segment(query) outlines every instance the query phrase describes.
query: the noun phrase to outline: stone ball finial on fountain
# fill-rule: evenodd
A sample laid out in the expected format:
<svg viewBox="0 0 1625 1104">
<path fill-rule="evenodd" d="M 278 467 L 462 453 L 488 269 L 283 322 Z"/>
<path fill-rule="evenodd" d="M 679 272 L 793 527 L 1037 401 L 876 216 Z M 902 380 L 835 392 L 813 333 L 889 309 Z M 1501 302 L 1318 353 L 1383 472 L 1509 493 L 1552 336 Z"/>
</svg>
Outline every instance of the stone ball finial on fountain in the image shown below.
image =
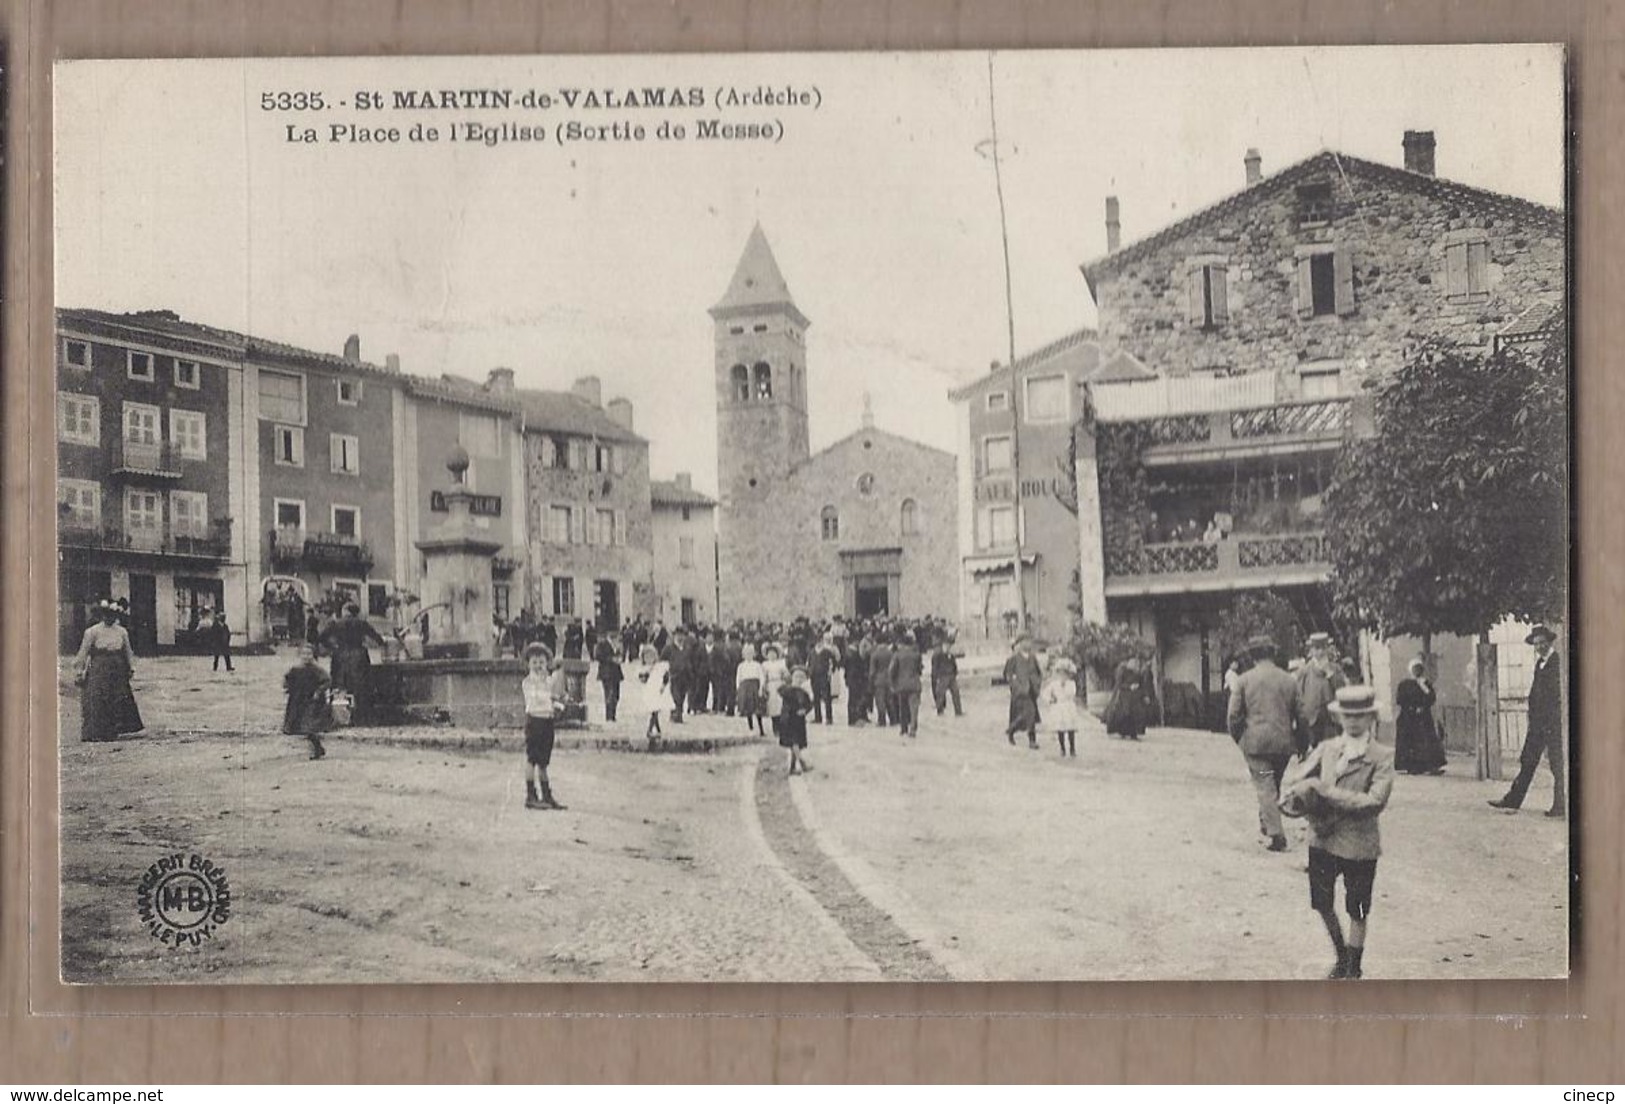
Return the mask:
<svg viewBox="0 0 1625 1104">
<path fill-rule="evenodd" d="M 470 457 L 466 449 L 460 443 L 454 445 L 447 458 L 446 467 L 451 474 L 453 483 L 459 485 L 465 483 L 465 474 L 470 465 Z"/>
</svg>

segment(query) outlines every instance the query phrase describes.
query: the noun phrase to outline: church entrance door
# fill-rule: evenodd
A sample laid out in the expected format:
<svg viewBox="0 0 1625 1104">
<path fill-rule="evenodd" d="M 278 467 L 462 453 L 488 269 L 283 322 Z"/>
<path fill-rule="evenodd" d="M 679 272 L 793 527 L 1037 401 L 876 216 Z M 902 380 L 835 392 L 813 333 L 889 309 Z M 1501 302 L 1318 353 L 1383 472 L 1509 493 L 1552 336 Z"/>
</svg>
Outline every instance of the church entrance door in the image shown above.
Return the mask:
<svg viewBox="0 0 1625 1104">
<path fill-rule="evenodd" d="M 859 618 L 872 618 L 889 616 L 891 612 L 889 603 L 890 581 L 886 576 L 858 576 L 853 579 L 855 600 L 853 614 Z"/>
</svg>

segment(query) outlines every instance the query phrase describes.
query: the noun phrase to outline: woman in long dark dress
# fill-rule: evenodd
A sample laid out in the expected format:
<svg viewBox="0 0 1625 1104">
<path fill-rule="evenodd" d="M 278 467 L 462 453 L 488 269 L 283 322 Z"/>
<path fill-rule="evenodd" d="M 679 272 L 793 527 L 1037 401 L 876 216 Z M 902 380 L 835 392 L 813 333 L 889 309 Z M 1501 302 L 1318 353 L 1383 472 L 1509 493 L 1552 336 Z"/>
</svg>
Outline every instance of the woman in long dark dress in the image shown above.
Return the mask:
<svg viewBox="0 0 1625 1104">
<path fill-rule="evenodd" d="M 144 726 L 132 690 L 133 654 L 127 630 L 118 624 L 118 610 L 105 600 L 97 605 L 98 623 L 87 628 L 75 660 L 75 672 L 81 683 L 81 732 L 83 741 L 106 741 L 143 730 Z"/>
<path fill-rule="evenodd" d="M 1151 694 L 1149 673 L 1143 670 L 1137 658 L 1131 657 L 1118 666 L 1115 674 L 1113 694 L 1107 709 L 1106 722 L 1108 732 L 1128 739 L 1139 740 L 1149 725 L 1154 709 L 1154 701 Z"/>
<path fill-rule="evenodd" d="M 382 648 L 384 641 L 370 623 L 359 617 L 359 607 L 351 602 L 344 607 L 343 615 L 321 633 L 320 642 L 331 653 L 330 672 L 332 688 L 346 690 L 353 698 L 352 718 L 355 723 L 361 723 L 367 718 L 370 705 L 369 673 L 371 664 L 368 649 L 369 641 Z"/>
<path fill-rule="evenodd" d="M 1409 665 L 1410 677 L 1400 682 L 1396 690 L 1397 713 L 1394 764 L 1396 771 L 1414 774 L 1442 774 L 1447 761 L 1432 713 L 1437 694 L 1425 674 L 1423 660 L 1413 659 Z"/>
</svg>

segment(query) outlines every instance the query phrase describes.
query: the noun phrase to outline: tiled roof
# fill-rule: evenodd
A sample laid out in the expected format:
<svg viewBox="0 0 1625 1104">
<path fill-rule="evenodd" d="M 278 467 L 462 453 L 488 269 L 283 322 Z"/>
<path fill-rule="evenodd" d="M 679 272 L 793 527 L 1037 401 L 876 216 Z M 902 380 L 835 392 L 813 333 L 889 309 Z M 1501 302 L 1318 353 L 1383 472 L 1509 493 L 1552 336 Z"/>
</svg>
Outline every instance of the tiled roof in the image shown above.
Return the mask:
<svg viewBox="0 0 1625 1104">
<path fill-rule="evenodd" d="M 189 341 L 213 344 L 237 354 L 309 365 L 314 364 L 365 374 L 399 377 L 400 373 L 378 365 L 234 331 L 222 329 L 182 319 L 174 311 L 160 310 L 129 312 L 121 314 L 81 308 L 58 309 L 58 325 L 86 322 L 106 328 L 144 332 L 176 341 Z"/>
<path fill-rule="evenodd" d="M 454 377 L 438 379 L 403 374 L 402 380 L 413 395 L 513 415 L 519 414 L 520 404 L 513 394 L 490 391 L 477 382 Z"/>
<path fill-rule="evenodd" d="M 1081 328 L 1017 358 L 1014 366 L 1020 371 L 1043 364 L 1073 349 L 1083 348 L 1085 358 L 1092 352 L 1098 364 L 1097 332 L 1089 328 Z M 990 386 L 1009 380 L 1011 371 L 1010 366 L 1000 365 L 983 376 L 948 393 L 951 401 L 961 401 L 973 397 Z M 1095 365 L 1087 365 L 1079 375 L 1087 377 L 1095 370 Z"/>
<path fill-rule="evenodd" d="M 1555 233 L 1563 230 L 1564 211 L 1524 199 L 1324 149 L 1311 156 L 1116 251 L 1079 266 L 1093 291 L 1097 278 L 1128 262 L 1137 260 L 1186 235 L 1305 178 L 1334 174 L 1345 178 L 1359 176 L 1387 186 L 1404 188 L 1436 199 L 1447 200 L 1502 214 L 1546 223 Z"/>
<path fill-rule="evenodd" d="M 1526 308 L 1496 335 L 1505 340 L 1510 340 L 1541 335 L 1561 328 L 1563 323 L 1563 310 L 1560 306 L 1548 303 L 1538 303 Z"/>
<path fill-rule="evenodd" d="M 514 393 L 520 403 L 526 431 L 552 431 L 607 440 L 644 443 L 646 439 L 617 423 L 604 409 L 572 393 L 532 389 L 516 389 Z"/>
<path fill-rule="evenodd" d="M 149 336 L 159 343 L 178 344 L 194 350 L 212 348 L 216 354 L 241 355 L 244 347 L 243 335 L 183 321 L 171 312 L 139 312 L 120 314 L 85 308 L 59 308 L 56 312 L 57 328 L 104 334 L 112 337 Z"/>
<path fill-rule="evenodd" d="M 650 487 L 651 502 L 655 505 L 702 507 L 713 507 L 717 505 L 717 501 L 691 487 L 685 487 L 673 481 L 659 480 L 651 480 Z"/>
<path fill-rule="evenodd" d="M 1120 349 L 1094 371 L 1085 381 L 1089 383 L 1108 383 L 1131 382 L 1155 378 L 1156 374 L 1130 353 Z"/>
</svg>

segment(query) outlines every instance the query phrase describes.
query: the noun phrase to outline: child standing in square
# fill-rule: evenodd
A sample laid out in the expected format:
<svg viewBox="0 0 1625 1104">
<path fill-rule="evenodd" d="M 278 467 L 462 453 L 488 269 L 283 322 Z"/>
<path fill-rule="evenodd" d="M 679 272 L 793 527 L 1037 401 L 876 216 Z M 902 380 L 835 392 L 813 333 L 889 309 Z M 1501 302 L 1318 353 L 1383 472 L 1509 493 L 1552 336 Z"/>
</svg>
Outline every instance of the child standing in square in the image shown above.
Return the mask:
<svg viewBox="0 0 1625 1104">
<path fill-rule="evenodd" d="M 285 674 L 284 684 L 287 697 L 283 725 L 284 733 L 304 736 L 311 744 L 311 760 L 326 756 L 320 734 L 329 726 L 331 719 L 327 696 L 330 683 L 328 675 L 315 660 L 314 647 L 303 643 L 299 649 L 299 662 Z"/>
<path fill-rule="evenodd" d="M 1061 756 L 1076 757 L 1076 732 L 1080 724 L 1080 712 L 1077 701 L 1076 668 L 1068 658 L 1058 656 L 1050 662 L 1048 673 L 1040 689 L 1039 698 L 1039 713 L 1045 727 L 1056 734 Z"/>
<path fill-rule="evenodd" d="M 526 713 L 525 731 L 526 741 L 526 809 L 562 809 L 567 808 L 556 800 L 551 790 L 548 771 L 555 740 L 555 716 L 560 707 L 553 694 L 549 674 L 550 656 L 545 646 L 535 642 L 526 647 L 525 654 L 529 671 L 522 684 Z"/>
<path fill-rule="evenodd" d="M 789 774 L 794 775 L 811 770 L 811 764 L 805 760 L 802 754 L 807 746 L 807 715 L 812 711 L 813 705 L 807 669 L 797 666 L 791 673 L 789 683 L 780 689 L 781 709 L 778 719 L 778 737 L 780 745 L 788 749 L 790 754 Z"/>
</svg>

